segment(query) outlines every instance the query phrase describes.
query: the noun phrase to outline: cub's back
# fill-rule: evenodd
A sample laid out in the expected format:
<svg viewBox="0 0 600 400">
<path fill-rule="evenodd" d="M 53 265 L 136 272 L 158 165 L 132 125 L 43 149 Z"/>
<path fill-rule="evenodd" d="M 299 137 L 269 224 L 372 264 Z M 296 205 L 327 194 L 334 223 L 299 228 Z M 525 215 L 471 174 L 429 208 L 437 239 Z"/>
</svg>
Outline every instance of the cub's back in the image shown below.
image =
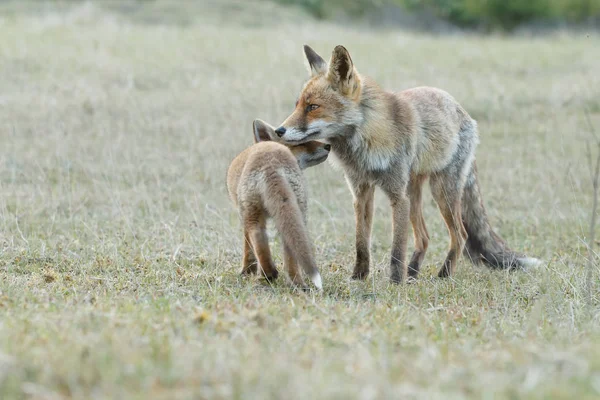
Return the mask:
<svg viewBox="0 0 600 400">
<path fill-rule="evenodd" d="M 251 150 L 247 157 L 244 169 L 244 173 L 248 173 L 260 171 L 263 172 L 270 172 L 275 169 L 284 168 L 297 171 L 299 175 L 301 172 L 297 161 L 288 147 L 282 144 L 270 141 L 265 142 L 260 142 L 253 145 L 247 150 Z"/>
<path fill-rule="evenodd" d="M 227 180 L 229 193 L 233 202 L 237 205 L 239 201 L 248 202 L 259 201 L 264 194 L 270 195 L 287 189 L 282 183 L 282 179 L 287 183 L 294 193 L 300 206 L 304 208 L 306 203 L 305 198 L 303 177 L 298 162 L 290 150 L 284 145 L 273 142 L 259 142 L 240 153 L 232 162 L 228 170 Z"/>
</svg>

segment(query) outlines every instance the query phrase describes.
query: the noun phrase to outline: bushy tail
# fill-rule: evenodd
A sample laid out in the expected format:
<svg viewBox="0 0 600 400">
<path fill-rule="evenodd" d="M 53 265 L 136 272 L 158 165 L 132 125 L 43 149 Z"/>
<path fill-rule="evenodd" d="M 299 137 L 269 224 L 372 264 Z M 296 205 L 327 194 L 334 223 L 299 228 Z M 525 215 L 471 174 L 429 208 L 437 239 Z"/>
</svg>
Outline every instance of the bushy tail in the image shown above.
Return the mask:
<svg viewBox="0 0 600 400">
<path fill-rule="evenodd" d="M 462 200 L 462 216 L 463 224 L 467 232 L 468 236 L 464 251 L 465 255 L 469 258 L 476 264 L 482 262 L 490 267 L 503 269 L 522 268 L 539 264 L 541 261 L 535 258 L 531 258 L 513 251 L 508 247 L 502 238 L 493 231 L 490 225 L 484 208 L 477 176 L 477 171 L 475 162 L 474 161 L 471 170 L 467 178 Z"/>
<path fill-rule="evenodd" d="M 268 212 L 275 222 L 277 228 L 283 239 L 285 245 L 288 247 L 297 263 L 304 269 L 317 289 L 322 290 L 322 280 L 313 255 L 313 250 L 304 220 L 302 212 L 297 202 L 296 197 L 287 180 L 278 174 L 273 174 L 267 182 L 268 190 L 265 190 L 263 201 Z"/>
</svg>

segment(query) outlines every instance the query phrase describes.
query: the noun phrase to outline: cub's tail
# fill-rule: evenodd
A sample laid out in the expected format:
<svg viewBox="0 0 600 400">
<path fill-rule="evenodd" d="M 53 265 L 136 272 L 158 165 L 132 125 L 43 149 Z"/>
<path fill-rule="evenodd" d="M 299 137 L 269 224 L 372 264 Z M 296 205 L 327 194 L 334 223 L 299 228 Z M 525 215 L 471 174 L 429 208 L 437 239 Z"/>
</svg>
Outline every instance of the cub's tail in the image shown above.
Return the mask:
<svg viewBox="0 0 600 400">
<path fill-rule="evenodd" d="M 268 213 L 274 220 L 277 228 L 283 239 L 284 243 L 292 253 L 293 257 L 309 276 L 314 285 L 317 289 L 322 290 L 322 279 L 314 259 L 313 250 L 302 212 L 299 206 L 295 195 L 287 180 L 278 173 L 273 173 L 265 181 L 267 187 L 264 193 L 263 200 Z"/>
</svg>

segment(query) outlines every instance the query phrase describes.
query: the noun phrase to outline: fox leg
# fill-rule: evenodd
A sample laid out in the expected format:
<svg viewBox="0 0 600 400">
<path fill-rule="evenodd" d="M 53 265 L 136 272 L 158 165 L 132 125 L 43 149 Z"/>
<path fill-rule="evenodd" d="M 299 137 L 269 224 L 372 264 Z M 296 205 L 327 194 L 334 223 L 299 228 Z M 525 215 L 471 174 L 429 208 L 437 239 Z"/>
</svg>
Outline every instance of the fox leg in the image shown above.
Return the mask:
<svg viewBox="0 0 600 400">
<path fill-rule="evenodd" d="M 409 182 L 410 214 L 410 219 L 413 229 L 415 249 L 408 266 L 408 275 L 413 278 L 417 277 L 422 263 L 428 247 L 429 238 L 422 211 L 422 187 L 427 177 L 426 175 L 420 175 L 416 176 L 412 176 Z"/>
<path fill-rule="evenodd" d="M 447 277 L 454 273 L 459 258 L 464 248 L 467 237 L 467 233 L 462 222 L 461 209 L 461 200 L 464 184 L 459 182 L 456 178 L 443 173 L 431 175 L 431 188 L 433 196 L 436 201 L 447 226 L 450 237 L 450 248 L 443 265 L 438 274 L 439 277 Z"/>
<path fill-rule="evenodd" d="M 406 186 L 400 190 L 392 192 L 388 191 L 388 196 L 390 199 L 393 215 L 392 223 L 393 231 L 392 249 L 390 266 L 391 272 L 390 278 L 392 283 L 400 283 L 405 279 L 407 272 L 406 255 L 406 251 L 408 235 L 408 230 L 410 207 L 410 201 L 406 193 Z"/>
<path fill-rule="evenodd" d="M 369 273 L 370 255 L 370 241 L 372 225 L 374 194 L 375 186 L 371 184 L 362 182 L 361 183 L 348 181 L 354 197 L 354 204 L 356 223 L 356 262 L 351 279 L 360 280 L 366 279 Z"/>
<path fill-rule="evenodd" d="M 243 264 L 241 273 L 242 275 L 257 274 L 257 262 L 256 257 L 253 250 L 248 229 L 244 229 L 244 249 L 243 260 L 242 264 Z"/>
<path fill-rule="evenodd" d="M 256 216 L 257 212 L 256 214 L 246 219 L 245 224 L 248 228 L 248 234 L 255 255 L 261 267 L 264 277 L 268 280 L 275 280 L 278 276 L 278 272 L 272 260 L 266 229 L 266 221 L 263 215 Z"/>
<path fill-rule="evenodd" d="M 297 261 L 294 259 L 293 254 L 291 250 L 288 245 L 284 243 L 284 265 L 293 284 L 302 289 L 306 288 L 306 285 L 302 277 L 301 273 L 298 269 Z"/>
</svg>

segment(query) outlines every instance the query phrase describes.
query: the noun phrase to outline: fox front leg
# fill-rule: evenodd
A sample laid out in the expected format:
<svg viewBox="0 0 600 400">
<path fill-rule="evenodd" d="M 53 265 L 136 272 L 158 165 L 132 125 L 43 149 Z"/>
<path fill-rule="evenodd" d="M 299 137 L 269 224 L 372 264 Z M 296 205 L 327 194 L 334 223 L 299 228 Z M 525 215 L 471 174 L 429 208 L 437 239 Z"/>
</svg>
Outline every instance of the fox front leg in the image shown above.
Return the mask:
<svg viewBox="0 0 600 400">
<path fill-rule="evenodd" d="M 407 195 L 407 186 L 408 182 L 399 182 L 395 180 L 382 187 L 390 200 L 392 211 L 392 219 L 393 235 L 390 268 L 390 279 L 392 283 L 401 283 L 406 279 L 407 271 L 406 255 L 408 235 L 408 228 L 410 217 L 410 201 Z"/>
<path fill-rule="evenodd" d="M 374 185 L 367 183 L 354 183 L 349 180 L 349 184 L 354 196 L 354 204 L 356 223 L 356 261 L 352 277 L 352 279 L 359 280 L 365 280 L 369 273 L 370 255 L 370 242 L 372 226 L 374 194 Z"/>
</svg>

